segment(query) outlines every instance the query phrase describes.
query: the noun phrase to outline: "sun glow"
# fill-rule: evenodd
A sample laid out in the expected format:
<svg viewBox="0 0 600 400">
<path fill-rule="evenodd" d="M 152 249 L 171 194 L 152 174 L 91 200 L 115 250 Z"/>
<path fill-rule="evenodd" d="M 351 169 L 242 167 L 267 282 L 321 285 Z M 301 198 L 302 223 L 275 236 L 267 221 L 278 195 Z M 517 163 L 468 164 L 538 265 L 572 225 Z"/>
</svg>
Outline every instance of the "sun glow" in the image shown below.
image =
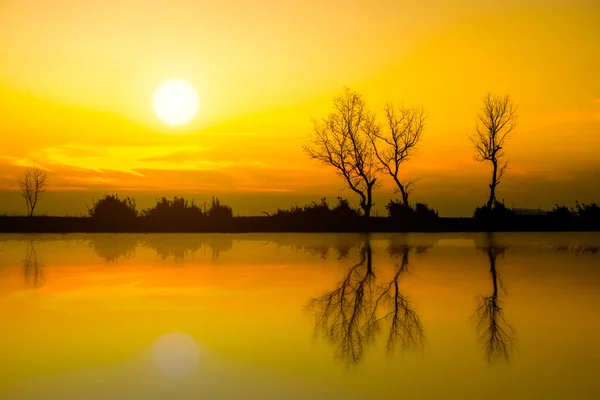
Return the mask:
<svg viewBox="0 0 600 400">
<path fill-rule="evenodd" d="M 177 378 L 187 375 L 195 369 L 198 361 L 198 347 L 196 341 L 187 334 L 176 332 L 162 335 L 153 345 L 152 353 L 154 362 L 161 371 L 168 376 Z"/>
<path fill-rule="evenodd" d="M 158 117 L 164 122 L 171 125 L 182 125 L 190 121 L 196 114 L 198 107 L 198 96 L 193 86 L 185 81 L 172 79 L 167 81 L 157 88 L 154 94 L 153 101 L 154 109 Z"/>
</svg>

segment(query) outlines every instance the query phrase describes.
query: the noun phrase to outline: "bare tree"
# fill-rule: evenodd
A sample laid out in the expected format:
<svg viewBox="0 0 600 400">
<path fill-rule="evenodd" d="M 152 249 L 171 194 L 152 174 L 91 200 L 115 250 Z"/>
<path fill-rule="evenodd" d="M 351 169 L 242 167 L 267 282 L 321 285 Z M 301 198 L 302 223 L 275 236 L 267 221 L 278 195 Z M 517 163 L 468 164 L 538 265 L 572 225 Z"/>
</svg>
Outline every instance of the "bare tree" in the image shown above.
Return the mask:
<svg viewBox="0 0 600 400">
<path fill-rule="evenodd" d="M 478 115 L 478 121 L 475 134 L 468 136 L 476 149 L 475 160 L 479 162 L 490 161 L 493 166 L 492 179 L 489 185 L 490 189 L 490 195 L 486 207 L 491 208 L 496 198 L 495 192 L 497 185 L 499 185 L 507 167 L 507 161 L 500 160 L 504 156 L 503 147 L 507 137 L 517 124 L 517 107 L 513 105 L 512 101 L 508 95 L 504 96 L 500 96 L 489 93 L 484 100 L 484 105 Z"/>
<path fill-rule="evenodd" d="M 360 197 L 360 205 L 366 217 L 369 217 L 373 205 L 372 191 L 377 180 L 376 175 L 377 169 L 371 144 L 369 139 L 379 128 L 375 120 L 375 115 L 366 108 L 365 102 L 361 95 L 346 88 L 344 93 L 334 99 L 334 111 L 320 121 L 314 120 L 314 132 L 308 144 L 303 147 L 304 151 L 312 158 L 335 168 L 337 173 L 344 179 L 349 188 Z"/>
<path fill-rule="evenodd" d="M 406 207 L 409 207 L 409 196 L 414 180 L 409 180 L 402 182 L 399 177 L 400 168 L 403 163 L 407 162 L 414 153 L 415 149 L 421 138 L 425 123 L 425 116 L 422 109 L 414 108 L 408 108 L 401 106 L 397 108 L 392 104 L 388 102 L 385 109 L 386 124 L 387 128 L 383 130 L 374 130 L 369 137 L 371 141 L 375 155 L 379 163 L 379 169 L 392 177 L 397 186 L 397 190 L 401 193 L 403 202 Z"/>
<path fill-rule="evenodd" d="M 26 202 L 28 216 L 32 216 L 36 206 L 43 193 L 46 192 L 48 186 L 47 177 L 47 173 L 43 170 L 37 167 L 28 167 L 22 176 L 17 178 L 18 183 L 19 183 L 22 195 Z"/>
</svg>

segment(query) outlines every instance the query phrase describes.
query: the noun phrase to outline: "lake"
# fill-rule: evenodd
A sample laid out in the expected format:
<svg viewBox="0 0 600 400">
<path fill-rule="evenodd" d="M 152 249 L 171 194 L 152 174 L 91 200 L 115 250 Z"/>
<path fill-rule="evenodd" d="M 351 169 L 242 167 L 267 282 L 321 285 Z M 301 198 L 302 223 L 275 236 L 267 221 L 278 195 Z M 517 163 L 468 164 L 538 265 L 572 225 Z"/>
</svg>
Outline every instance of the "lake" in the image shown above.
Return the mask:
<svg viewBox="0 0 600 400">
<path fill-rule="evenodd" d="M 134 234 L 0 235 L 0 353 L 1 357 L 0 399 L 448 399 L 600 399 L 600 233 L 485 233 L 475 234 Z"/>
</svg>

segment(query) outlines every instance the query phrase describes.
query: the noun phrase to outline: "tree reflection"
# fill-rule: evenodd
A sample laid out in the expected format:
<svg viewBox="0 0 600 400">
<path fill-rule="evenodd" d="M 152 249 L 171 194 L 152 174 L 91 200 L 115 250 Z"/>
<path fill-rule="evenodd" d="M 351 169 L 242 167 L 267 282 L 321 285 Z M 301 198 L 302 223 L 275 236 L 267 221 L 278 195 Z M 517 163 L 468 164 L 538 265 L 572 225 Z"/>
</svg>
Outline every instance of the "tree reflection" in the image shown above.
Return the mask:
<svg viewBox="0 0 600 400">
<path fill-rule="evenodd" d="M 404 245 L 404 249 L 400 249 L 401 261 L 396 270 L 394 277 L 389 283 L 382 285 L 379 289 L 380 294 L 376 302 L 376 310 L 380 305 L 387 313 L 380 319 L 389 321 L 390 327 L 386 345 L 388 352 L 392 352 L 398 342 L 401 350 L 416 347 L 422 343 L 424 339 L 424 331 L 423 326 L 418 315 L 411 307 L 409 300 L 404 296 L 400 290 L 399 279 L 403 273 L 408 273 L 409 263 L 409 254 L 412 248 Z M 416 251 L 423 250 L 422 248 L 417 248 Z"/>
<path fill-rule="evenodd" d="M 417 313 L 413 310 L 409 301 L 401 291 L 399 282 L 402 275 L 408 271 L 410 252 L 415 248 L 405 245 L 401 250 L 400 262 L 396 267 L 390 280 L 380 284 L 376 282 L 377 278 L 373 268 L 373 253 L 370 240 L 366 238 L 360 248 L 358 262 L 347 270 L 342 279 L 335 289 L 309 301 L 306 307 L 315 319 L 315 331 L 320 333 L 330 342 L 336 346 L 335 356 L 348 365 L 354 365 L 362 360 L 365 347 L 375 341 L 377 335 L 384 327 L 389 329 L 387 333 L 386 347 L 389 353 L 399 346 L 402 350 L 415 347 L 423 342 L 424 330 Z"/>
<path fill-rule="evenodd" d="M 373 282 L 375 278 L 372 267 L 372 248 L 367 240 L 359 251 L 360 261 L 349 269 L 344 278 L 336 289 L 310 301 L 306 307 L 313 312 L 316 319 L 316 330 L 321 331 L 323 335 L 333 343 L 337 344 L 336 356 L 348 363 L 354 364 L 360 361 L 363 354 L 364 346 L 373 340 L 377 322 L 374 318 L 374 305 L 372 301 Z"/>
<path fill-rule="evenodd" d="M 480 296 L 474 316 L 477 320 L 477 328 L 479 339 L 483 347 L 486 360 L 491 363 L 498 361 L 509 361 L 514 343 L 513 334 L 513 330 L 506 320 L 504 314 L 502 301 L 499 297 L 499 287 L 506 294 L 504 286 L 496 267 L 497 257 L 504 254 L 505 248 L 500 247 L 495 245 L 492 234 L 486 236 L 487 240 L 486 246 L 479 248 L 487 253 L 490 269 L 490 274 L 492 281 L 493 290 L 491 296 Z"/>
<path fill-rule="evenodd" d="M 26 257 L 23 262 L 23 273 L 25 284 L 32 286 L 35 288 L 41 287 L 44 283 L 44 275 L 41 266 L 38 262 L 37 253 L 34 241 L 30 240 L 28 244 L 28 248 L 27 252 Z"/>
</svg>

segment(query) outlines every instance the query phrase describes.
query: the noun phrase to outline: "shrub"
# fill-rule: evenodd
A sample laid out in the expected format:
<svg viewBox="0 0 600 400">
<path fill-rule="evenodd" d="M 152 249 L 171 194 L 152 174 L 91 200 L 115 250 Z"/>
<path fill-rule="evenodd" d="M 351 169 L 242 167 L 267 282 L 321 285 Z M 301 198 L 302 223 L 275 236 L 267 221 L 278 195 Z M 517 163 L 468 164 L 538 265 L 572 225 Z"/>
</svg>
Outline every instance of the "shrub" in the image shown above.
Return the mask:
<svg viewBox="0 0 600 400">
<path fill-rule="evenodd" d="M 396 220 L 413 222 L 417 221 L 421 222 L 436 219 L 438 218 L 438 212 L 431 208 L 426 203 L 416 203 L 414 207 L 406 206 L 401 200 L 395 199 L 397 200 L 392 200 L 385 206 L 388 211 L 389 217 Z"/>
<path fill-rule="evenodd" d="M 575 216 L 573 212 L 569 208 L 565 206 L 559 206 L 557 203 L 554 208 L 548 213 L 548 217 L 558 222 L 568 222 L 573 220 Z"/>
<path fill-rule="evenodd" d="M 312 203 L 303 207 L 293 206 L 289 209 L 278 209 L 272 216 L 281 217 L 302 217 L 308 219 L 319 220 L 335 218 L 336 219 L 347 219 L 357 217 L 361 215 L 361 211 L 350 206 L 348 200 L 338 197 L 338 202 L 332 209 L 326 199 L 327 198 L 322 198 L 319 203 L 315 202 Z"/>
<path fill-rule="evenodd" d="M 352 208 L 349 204 L 348 200 L 341 197 L 337 197 L 338 203 L 331 211 L 334 217 L 339 218 L 354 218 L 358 217 L 362 215 L 362 211 L 360 209 Z"/>
<path fill-rule="evenodd" d="M 475 209 L 473 218 L 480 221 L 506 221 L 507 219 L 511 219 L 516 215 L 513 211 L 505 207 L 505 205 L 495 200 L 492 207 L 490 208 L 486 205 L 479 207 Z"/>
<path fill-rule="evenodd" d="M 208 208 L 207 215 L 210 217 L 225 218 L 229 218 L 233 217 L 232 207 L 220 203 L 218 198 L 213 197 L 210 207 Z"/>
<path fill-rule="evenodd" d="M 580 203 L 576 200 L 576 206 L 573 211 L 579 218 L 588 222 L 600 222 L 600 208 L 595 202 L 590 204 Z"/>
<path fill-rule="evenodd" d="M 136 218 L 138 214 L 135 200 L 128 197 L 123 199 L 119 198 L 118 194 L 110 195 L 107 194 L 97 201 L 93 199 L 93 206 L 88 208 L 89 215 L 95 219 L 109 221 L 118 221 L 131 220 Z"/>
<path fill-rule="evenodd" d="M 199 207 L 195 205 L 194 200 L 190 201 L 187 200 L 182 197 L 175 196 L 172 201 L 164 197 L 156 200 L 156 205 L 152 208 L 147 209 L 143 211 L 143 216 L 150 219 L 191 219 L 203 217 L 205 215 Z"/>
</svg>

